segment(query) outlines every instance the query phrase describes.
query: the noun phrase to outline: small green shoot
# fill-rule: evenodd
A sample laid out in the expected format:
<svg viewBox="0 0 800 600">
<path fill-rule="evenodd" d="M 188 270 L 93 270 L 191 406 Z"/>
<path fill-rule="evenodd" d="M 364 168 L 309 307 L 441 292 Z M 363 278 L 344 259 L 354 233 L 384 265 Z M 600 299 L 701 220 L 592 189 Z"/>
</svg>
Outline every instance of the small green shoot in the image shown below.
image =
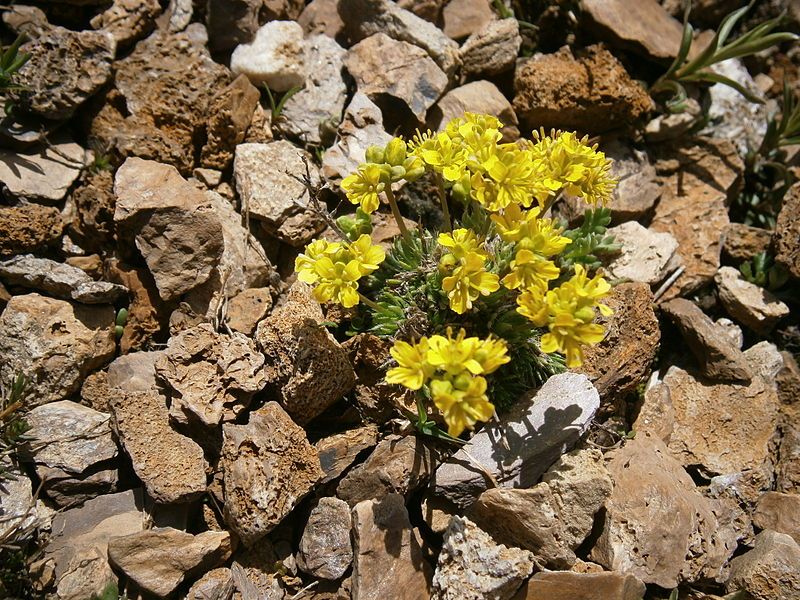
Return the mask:
<svg viewBox="0 0 800 600">
<path fill-rule="evenodd" d="M 765 289 L 772 291 L 776 291 L 788 282 L 788 273 L 785 268 L 780 265 L 775 263 L 773 258 L 765 252 L 761 252 L 753 257 L 750 261 L 744 262 L 740 267 L 740 272 L 747 281 Z"/>
<path fill-rule="evenodd" d="M 18 51 L 20 47 L 26 39 L 23 35 L 19 35 L 13 43 L 4 49 L 0 55 L 0 94 L 8 91 L 25 89 L 14 82 L 15 77 L 18 72 L 32 56 L 28 53 Z"/>
<path fill-rule="evenodd" d="M 279 97 L 264 83 L 264 86 L 270 106 L 271 118 L 274 123 L 281 115 L 286 103 L 289 99 L 303 88 L 303 86 L 294 86 Z"/>
</svg>

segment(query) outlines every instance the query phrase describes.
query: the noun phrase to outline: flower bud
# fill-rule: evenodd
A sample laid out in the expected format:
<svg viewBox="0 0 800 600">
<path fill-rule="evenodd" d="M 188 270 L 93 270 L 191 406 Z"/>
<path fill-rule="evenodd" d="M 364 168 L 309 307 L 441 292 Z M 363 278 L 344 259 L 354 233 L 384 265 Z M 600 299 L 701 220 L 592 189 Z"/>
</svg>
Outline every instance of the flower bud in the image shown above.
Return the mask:
<svg viewBox="0 0 800 600">
<path fill-rule="evenodd" d="M 399 165 L 397 166 L 390 166 L 390 178 L 392 182 L 396 182 L 406 177 L 406 171 L 404 167 Z"/>
<path fill-rule="evenodd" d="M 394 137 L 387 145 L 385 149 L 385 156 L 384 161 L 393 166 L 401 165 L 406 158 L 407 148 L 405 141 L 398 137 Z"/>
<path fill-rule="evenodd" d="M 385 152 L 383 148 L 377 145 L 373 145 L 368 147 L 365 153 L 365 157 L 367 162 L 381 164 L 385 162 Z"/>
</svg>

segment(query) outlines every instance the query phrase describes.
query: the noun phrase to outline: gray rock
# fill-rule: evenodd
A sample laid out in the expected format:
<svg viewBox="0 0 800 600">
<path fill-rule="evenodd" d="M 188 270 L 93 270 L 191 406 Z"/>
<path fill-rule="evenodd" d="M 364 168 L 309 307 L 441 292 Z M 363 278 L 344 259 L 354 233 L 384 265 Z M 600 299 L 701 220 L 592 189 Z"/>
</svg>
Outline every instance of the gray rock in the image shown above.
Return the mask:
<svg viewBox="0 0 800 600">
<path fill-rule="evenodd" d="M 6 543 L 17 539 L 17 532 L 35 528 L 40 524 L 36 509 L 36 504 L 33 498 L 32 482 L 27 476 L 19 472 L 5 459 L 1 466 L 13 476 L 5 479 L 0 487 L 0 542 Z"/>
<path fill-rule="evenodd" d="M 304 87 L 286 102 L 276 125 L 279 130 L 289 136 L 307 143 L 318 145 L 329 140 L 341 120 L 347 96 L 347 86 L 343 78 L 344 58 L 347 51 L 327 35 L 318 34 L 305 39 L 305 60 L 307 74 Z"/>
<path fill-rule="evenodd" d="M 4 357 L 0 365 L 0 379 L 7 390 L 18 374 L 24 374 L 28 381 L 28 390 L 35 405 L 64 399 L 78 391 L 83 380 L 89 373 L 101 367 L 113 357 L 116 349 L 113 324 L 116 316 L 111 306 L 87 306 L 41 296 L 36 293 L 11 297 L 0 317 L 0 356 Z"/>
<path fill-rule="evenodd" d="M 716 283 L 720 300 L 728 313 L 733 319 L 760 334 L 765 335 L 769 333 L 777 323 L 790 312 L 788 306 L 777 298 L 769 291 L 743 279 L 738 270 L 731 267 L 721 267 L 714 279 Z"/>
<path fill-rule="evenodd" d="M 522 41 L 517 20 L 512 18 L 489 21 L 479 30 L 471 34 L 461 47 L 459 51 L 462 63 L 462 71 L 465 76 L 471 78 L 490 77 L 509 70 L 513 68 L 519 53 Z"/>
<path fill-rule="evenodd" d="M 730 577 L 726 583 L 726 589 L 730 592 L 745 590 L 754 600 L 793 600 L 800 597 L 800 546 L 788 535 L 765 529 L 756 537 L 754 549 L 732 560 Z"/>
<path fill-rule="evenodd" d="M 95 281 L 84 271 L 76 267 L 44 258 L 37 258 L 29 254 L 20 255 L 0 263 L 0 277 L 11 284 L 31 288 L 63 299 L 74 300 L 87 304 L 111 304 L 128 293 L 124 286 L 107 282 Z"/>
<path fill-rule="evenodd" d="M 453 516 L 447 529 L 444 534 L 444 539 L 433 581 L 433 591 L 431 598 L 437 600 L 507 600 L 511 599 L 533 570 L 533 555 L 527 551 L 498 544 L 485 532 L 465 517 Z"/>
<path fill-rule="evenodd" d="M 297 23 L 289 21 L 272 21 L 259 28 L 252 42 L 238 45 L 231 57 L 231 69 L 234 73 L 246 75 L 255 86 L 266 84 L 274 92 L 285 92 L 294 87 L 303 85 L 308 71 L 305 62 L 305 58 L 302 28 Z"/>
<path fill-rule="evenodd" d="M 319 483 L 325 483 L 337 478 L 354 463 L 360 453 L 375 446 L 378 440 L 378 434 L 376 426 L 368 425 L 328 436 L 323 438 L 316 442 L 315 447 L 319 455 L 320 463 L 325 475 Z"/>
<path fill-rule="evenodd" d="M 599 395 L 585 375 L 565 373 L 551 377 L 537 392 L 526 395 L 507 416 L 502 424 L 490 423 L 436 470 L 435 491 L 460 506 L 470 506 L 489 486 L 486 473 L 490 474 L 500 486 L 530 488 L 558 458 L 572 447 L 586 430 L 599 407 Z"/>
<path fill-rule="evenodd" d="M 614 278 L 627 279 L 652 285 L 661 282 L 677 264 L 676 257 L 678 243 L 672 235 L 650 230 L 635 221 L 630 221 L 608 229 L 608 235 L 613 235 L 617 243 L 622 245 L 619 256 L 615 257 L 607 266 L 608 273 Z"/>
<path fill-rule="evenodd" d="M 55 136 L 52 147 L 38 146 L 14 152 L 0 148 L 0 181 L 11 196 L 23 199 L 52 203 L 60 201 L 65 197 L 69 189 L 78 177 L 84 165 L 85 153 L 82 147 L 61 136 Z"/>
<path fill-rule="evenodd" d="M 350 508 L 346 502 L 333 497 L 323 497 L 311 512 L 300 540 L 297 561 L 298 566 L 303 572 L 318 578 L 333 580 L 341 578 L 352 564 L 353 556 L 350 534 L 352 523 Z"/>
<path fill-rule="evenodd" d="M 233 582 L 231 569 L 227 567 L 220 567 L 207 572 L 199 579 L 195 582 L 186 594 L 186 600 L 207 600 L 211 598 L 218 598 L 223 597 L 228 593 L 227 590 L 232 590 L 234 585 Z"/>
<path fill-rule="evenodd" d="M 424 122 L 426 113 L 446 89 L 448 82 L 447 76 L 422 49 L 410 43 L 398 41 L 383 33 L 376 33 L 353 46 L 349 51 L 345 60 L 345 66 L 355 80 L 359 92 L 366 94 L 372 100 L 380 104 L 388 99 L 393 99 L 401 103 L 417 121 Z"/>
<path fill-rule="evenodd" d="M 152 30 L 155 25 L 155 20 L 162 11 L 158 0 L 114 0 L 113 4 L 103 12 L 93 17 L 90 22 L 93 28 L 111 34 L 118 47 L 127 47 L 143 37 Z"/>
</svg>

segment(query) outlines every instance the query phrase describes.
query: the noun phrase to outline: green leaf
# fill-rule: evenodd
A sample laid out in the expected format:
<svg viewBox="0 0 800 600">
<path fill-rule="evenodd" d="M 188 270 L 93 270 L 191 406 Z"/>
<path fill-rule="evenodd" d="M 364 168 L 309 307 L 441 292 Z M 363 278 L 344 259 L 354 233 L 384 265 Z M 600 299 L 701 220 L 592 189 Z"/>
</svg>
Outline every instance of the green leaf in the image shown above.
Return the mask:
<svg viewBox="0 0 800 600">
<path fill-rule="evenodd" d="M 684 79 L 688 81 L 701 81 L 715 83 L 720 83 L 730 87 L 737 91 L 749 101 L 758 104 L 763 104 L 764 100 L 760 98 L 741 84 L 734 80 L 714 72 L 706 71 L 702 71 Z"/>
</svg>

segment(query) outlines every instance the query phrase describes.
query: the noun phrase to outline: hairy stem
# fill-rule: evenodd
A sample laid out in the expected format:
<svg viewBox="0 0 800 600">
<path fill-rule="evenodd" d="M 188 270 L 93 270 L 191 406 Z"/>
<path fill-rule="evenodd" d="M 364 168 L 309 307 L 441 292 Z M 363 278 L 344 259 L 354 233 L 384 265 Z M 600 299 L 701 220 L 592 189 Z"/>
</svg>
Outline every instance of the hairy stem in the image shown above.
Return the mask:
<svg viewBox="0 0 800 600">
<path fill-rule="evenodd" d="M 370 299 L 360 292 L 358 292 L 359 298 L 364 304 L 377 311 L 380 310 L 380 306 L 377 303 Z"/>
<path fill-rule="evenodd" d="M 391 185 L 387 184 L 384 189 L 384 191 L 389 202 L 393 216 L 397 223 L 401 233 L 405 239 L 409 239 L 410 235 L 401 215 L 400 211 L 393 193 L 391 189 Z"/>
<path fill-rule="evenodd" d="M 436 172 L 435 175 L 438 193 L 442 208 L 444 224 L 444 231 L 449 233 L 452 229 L 450 213 L 445 191 L 444 181 L 440 173 Z"/>
</svg>

